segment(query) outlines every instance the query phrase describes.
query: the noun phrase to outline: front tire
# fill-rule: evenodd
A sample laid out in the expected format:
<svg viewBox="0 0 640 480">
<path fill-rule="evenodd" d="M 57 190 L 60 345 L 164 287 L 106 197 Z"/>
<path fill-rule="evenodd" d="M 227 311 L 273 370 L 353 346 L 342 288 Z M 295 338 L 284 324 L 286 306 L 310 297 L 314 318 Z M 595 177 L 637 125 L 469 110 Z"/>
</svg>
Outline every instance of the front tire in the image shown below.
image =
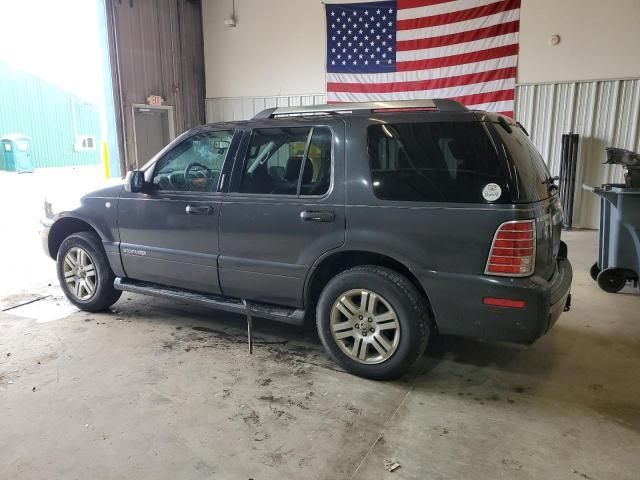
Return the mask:
<svg viewBox="0 0 640 480">
<path fill-rule="evenodd" d="M 68 236 L 62 243 L 58 251 L 56 263 L 57 273 L 60 285 L 65 295 L 70 302 L 81 310 L 92 312 L 103 311 L 115 303 L 120 297 L 122 293 L 113 287 L 115 276 L 109 264 L 100 239 L 95 234 L 88 232 L 80 232 Z"/>
<path fill-rule="evenodd" d="M 375 266 L 359 266 L 341 273 L 328 282 L 318 301 L 316 320 L 319 336 L 329 355 L 348 372 L 366 378 L 384 380 L 399 378 L 422 355 L 428 342 L 430 317 L 426 299 L 408 279 L 391 269 Z"/>
</svg>

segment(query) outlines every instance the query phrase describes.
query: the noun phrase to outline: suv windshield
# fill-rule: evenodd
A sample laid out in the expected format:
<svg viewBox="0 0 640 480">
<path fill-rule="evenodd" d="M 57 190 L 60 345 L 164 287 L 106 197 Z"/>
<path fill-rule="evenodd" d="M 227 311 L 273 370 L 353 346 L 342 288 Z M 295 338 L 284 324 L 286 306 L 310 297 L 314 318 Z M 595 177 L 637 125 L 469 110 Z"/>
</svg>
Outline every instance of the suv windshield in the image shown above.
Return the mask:
<svg viewBox="0 0 640 480">
<path fill-rule="evenodd" d="M 374 125 L 368 126 L 368 147 L 374 192 L 377 197 L 385 200 L 472 203 L 509 203 L 510 199 L 505 176 L 494 147 L 484 126 L 478 122 L 424 122 Z"/>
<path fill-rule="evenodd" d="M 517 181 L 517 190 L 514 194 L 514 201 L 531 202 L 545 199 L 551 196 L 549 185 L 551 175 L 541 155 L 533 144 L 520 128 L 512 125 L 510 133 L 500 125 L 495 125 L 495 128 L 506 147 L 506 154 L 515 170 Z"/>
</svg>

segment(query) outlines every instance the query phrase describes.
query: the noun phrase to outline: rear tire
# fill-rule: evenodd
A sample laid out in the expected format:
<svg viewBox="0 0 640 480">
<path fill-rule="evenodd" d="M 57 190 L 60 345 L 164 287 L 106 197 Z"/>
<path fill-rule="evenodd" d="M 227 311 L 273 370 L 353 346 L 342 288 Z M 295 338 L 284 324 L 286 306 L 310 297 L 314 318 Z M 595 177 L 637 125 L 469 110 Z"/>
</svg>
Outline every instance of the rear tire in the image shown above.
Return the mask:
<svg viewBox="0 0 640 480">
<path fill-rule="evenodd" d="M 80 232 L 68 236 L 62 243 L 58 251 L 56 263 L 57 273 L 61 288 L 69 301 L 79 309 L 90 312 L 103 311 L 115 303 L 120 297 L 122 293 L 113 287 L 115 276 L 109 264 L 100 239 L 97 235 L 89 232 Z"/>
<path fill-rule="evenodd" d="M 601 289 L 607 292 L 612 293 L 616 293 L 623 289 L 626 285 L 627 279 L 623 272 L 618 269 L 605 269 L 598 274 L 597 279 L 598 284 Z"/>
<path fill-rule="evenodd" d="M 359 266 L 339 274 L 328 282 L 318 300 L 316 319 L 319 336 L 328 354 L 349 373 L 370 379 L 385 380 L 394 379 L 402 376 L 424 352 L 429 338 L 430 315 L 426 299 L 408 279 L 391 269 L 375 266 Z"/>
</svg>

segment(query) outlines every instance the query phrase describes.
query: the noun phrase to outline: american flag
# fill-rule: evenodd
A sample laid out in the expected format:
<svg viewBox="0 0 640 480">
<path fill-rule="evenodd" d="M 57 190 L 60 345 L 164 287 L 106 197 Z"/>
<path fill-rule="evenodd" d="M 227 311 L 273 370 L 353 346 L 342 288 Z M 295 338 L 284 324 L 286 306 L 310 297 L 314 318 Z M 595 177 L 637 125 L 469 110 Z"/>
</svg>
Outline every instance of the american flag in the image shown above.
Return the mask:
<svg viewBox="0 0 640 480">
<path fill-rule="evenodd" d="M 492 111 L 513 117 L 518 48 L 520 0 L 399 0 L 344 4 L 326 4 L 327 39 L 327 94 L 329 102 L 344 102 L 424 99 L 429 98 L 451 98 L 459 101 L 471 108 Z"/>
</svg>

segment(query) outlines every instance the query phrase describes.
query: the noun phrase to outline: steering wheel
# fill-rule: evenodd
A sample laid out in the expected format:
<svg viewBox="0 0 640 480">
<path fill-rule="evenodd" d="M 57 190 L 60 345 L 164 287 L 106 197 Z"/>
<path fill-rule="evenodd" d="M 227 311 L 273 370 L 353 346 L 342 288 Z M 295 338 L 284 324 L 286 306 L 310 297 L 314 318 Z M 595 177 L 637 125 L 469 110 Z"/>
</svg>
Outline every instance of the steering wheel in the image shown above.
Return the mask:
<svg viewBox="0 0 640 480">
<path fill-rule="evenodd" d="M 190 164 L 185 168 L 184 175 L 184 181 L 186 185 L 198 190 L 208 190 L 217 172 L 219 176 L 219 171 L 215 171 L 200 163 L 195 162 Z"/>
</svg>

